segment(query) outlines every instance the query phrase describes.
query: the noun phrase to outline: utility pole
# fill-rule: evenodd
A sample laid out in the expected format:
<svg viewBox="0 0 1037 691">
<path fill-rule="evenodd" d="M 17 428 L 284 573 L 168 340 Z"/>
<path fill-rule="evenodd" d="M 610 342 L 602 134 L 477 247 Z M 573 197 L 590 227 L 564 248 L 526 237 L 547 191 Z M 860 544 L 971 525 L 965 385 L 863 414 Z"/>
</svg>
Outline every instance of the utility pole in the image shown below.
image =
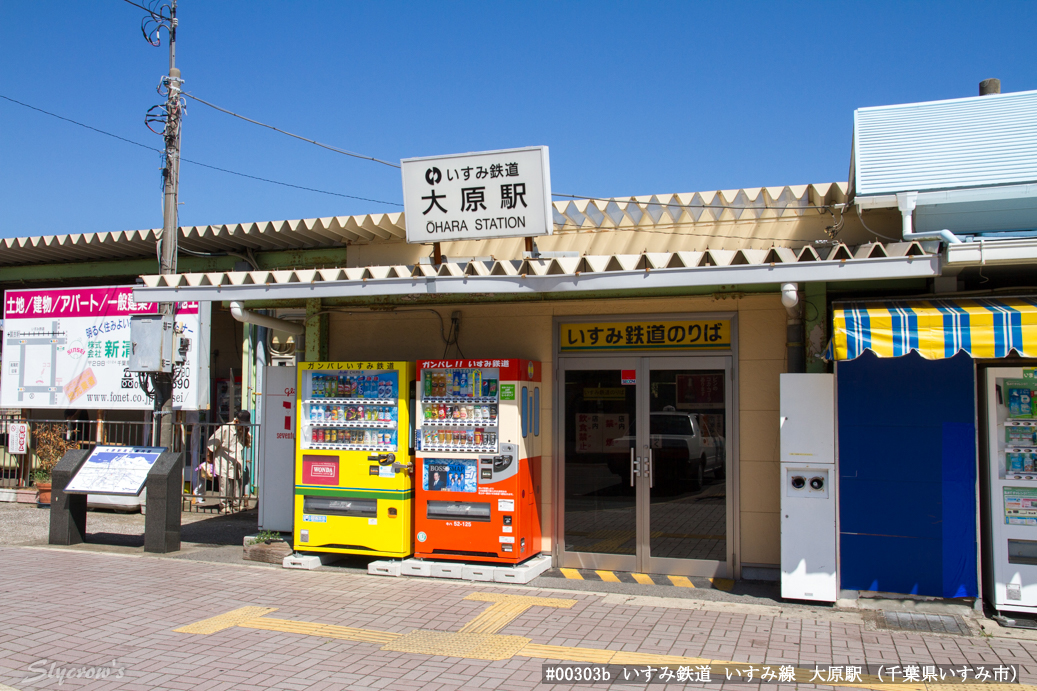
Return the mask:
<svg viewBox="0 0 1037 691">
<path fill-rule="evenodd" d="M 164 138 L 165 142 L 163 233 L 161 239 L 161 261 L 160 274 L 175 274 L 177 270 L 178 210 L 178 194 L 182 108 L 180 92 L 182 82 L 179 69 L 175 67 L 177 22 L 176 13 L 176 0 L 172 0 L 170 7 L 169 34 L 169 74 L 163 81 L 167 92 Z M 173 303 L 163 303 L 163 313 L 173 313 Z"/>
<path fill-rule="evenodd" d="M 163 166 L 162 170 L 164 191 L 163 226 L 158 248 L 161 274 L 175 274 L 177 270 L 178 216 L 178 195 L 181 127 L 183 114 L 182 79 L 175 64 L 177 20 L 176 13 L 177 0 L 171 0 L 170 4 L 147 10 L 150 14 L 142 21 L 142 31 L 150 44 L 160 46 L 160 29 L 165 28 L 168 34 L 169 52 L 169 72 L 160 81 L 158 92 L 166 96 L 166 103 L 150 108 L 146 117 L 146 125 L 155 132 L 154 125 L 161 123 L 164 142 Z M 158 445 L 172 450 L 173 438 L 173 410 L 172 405 L 173 377 L 171 373 L 158 372 L 151 375 L 154 398 L 154 410 L 160 421 Z M 160 303 L 159 310 L 162 315 L 176 316 L 175 303 Z"/>
</svg>

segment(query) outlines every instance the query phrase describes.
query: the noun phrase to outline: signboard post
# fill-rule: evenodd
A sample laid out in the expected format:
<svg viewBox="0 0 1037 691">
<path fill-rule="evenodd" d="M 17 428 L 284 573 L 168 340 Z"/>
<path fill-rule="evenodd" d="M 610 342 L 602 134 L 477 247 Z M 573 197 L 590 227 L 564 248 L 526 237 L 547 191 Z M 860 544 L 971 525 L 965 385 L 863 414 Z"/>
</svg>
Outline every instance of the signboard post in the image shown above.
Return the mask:
<svg viewBox="0 0 1037 691">
<path fill-rule="evenodd" d="M 136 303 L 132 286 L 95 287 L 6 291 L 4 295 L 4 346 L 3 375 L 0 379 L 0 407 L 30 409 L 98 409 L 151 410 L 153 405 L 140 388 L 136 376 L 128 371 L 130 348 L 130 317 L 139 314 L 156 314 L 158 305 L 154 303 Z M 185 410 L 200 410 L 208 407 L 209 355 L 209 302 L 179 304 L 175 327 L 190 341 L 186 359 L 174 382 L 174 408 Z"/>
<path fill-rule="evenodd" d="M 407 241 L 411 243 L 435 243 L 447 241 L 550 235 L 553 227 L 548 147 L 542 146 L 525 148 L 407 159 L 401 160 Z"/>
</svg>

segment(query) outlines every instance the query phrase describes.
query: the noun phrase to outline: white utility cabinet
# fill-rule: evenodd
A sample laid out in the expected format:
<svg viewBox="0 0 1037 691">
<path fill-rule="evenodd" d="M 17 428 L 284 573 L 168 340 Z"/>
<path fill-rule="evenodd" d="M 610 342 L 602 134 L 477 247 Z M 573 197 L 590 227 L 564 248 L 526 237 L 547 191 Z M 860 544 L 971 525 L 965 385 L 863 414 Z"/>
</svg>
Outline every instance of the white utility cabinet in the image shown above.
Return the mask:
<svg viewBox="0 0 1037 691">
<path fill-rule="evenodd" d="M 264 369 L 262 422 L 258 464 L 258 527 L 262 530 L 292 533 L 294 516 L 296 405 L 297 367 L 269 366 Z"/>
<path fill-rule="evenodd" d="M 832 374 L 780 374 L 781 582 L 782 598 L 834 602 L 838 595 L 836 509 L 835 418 L 835 382 Z"/>
</svg>

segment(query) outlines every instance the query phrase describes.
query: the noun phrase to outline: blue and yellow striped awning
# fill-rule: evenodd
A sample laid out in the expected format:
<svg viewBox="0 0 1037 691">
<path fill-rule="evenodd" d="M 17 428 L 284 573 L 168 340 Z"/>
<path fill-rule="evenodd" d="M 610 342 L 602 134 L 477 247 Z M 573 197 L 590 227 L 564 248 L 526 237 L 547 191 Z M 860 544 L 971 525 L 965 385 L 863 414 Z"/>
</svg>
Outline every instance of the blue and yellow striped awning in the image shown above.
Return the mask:
<svg viewBox="0 0 1037 691">
<path fill-rule="evenodd" d="M 1022 357 L 1037 357 L 1037 300 L 1026 298 L 991 299 L 869 302 L 865 303 L 838 303 L 834 305 L 832 353 L 836 361 L 854 359 L 869 349 L 881 357 L 895 357 L 905 355 L 916 349 L 926 359 L 948 359 L 963 350 L 977 358 L 997 358 L 1009 356 L 1014 349 Z"/>
</svg>

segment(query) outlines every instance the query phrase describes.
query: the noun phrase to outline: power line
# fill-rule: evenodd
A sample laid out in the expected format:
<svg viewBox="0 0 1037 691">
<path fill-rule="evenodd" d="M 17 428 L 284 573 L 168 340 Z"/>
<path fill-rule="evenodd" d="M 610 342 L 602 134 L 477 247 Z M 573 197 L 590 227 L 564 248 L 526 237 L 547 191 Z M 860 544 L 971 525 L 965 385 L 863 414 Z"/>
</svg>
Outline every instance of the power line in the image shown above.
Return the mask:
<svg viewBox="0 0 1037 691">
<path fill-rule="evenodd" d="M 215 105 L 190 94 L 184 91 L 183 95 L 216 110 L 251 123 L 256 125 L 261 126 L 334 152 L 356 158 L 376 162 L 390 167 L 400 169 L 399 165 L 380 159 L 352 152 L 321 143 L 315 140 L 300 136 L 281 129 L 244 116 Z"/>
<path fill-rule="evenodd" d="M 587 196 L 557 193 L 552 193 L 553 196 L 584 200 L 623 203 L 632 202 L 640 204 L 656 204 L 661 207 L 682 208 L 749 210 L 777 210 L 781 211 L 789 209 L 796 210 L 805 210 L 816 209 L 821 211 L 833 208 L 841 208 L 843 204 L 802 206 L 796 205 L 788 205 L 784 207 L 756 206 L 726 204 L 684 204 L 659 201 L 655 202 L 639 202 L 632 199 L 612 198 L 602 198 Z"/>
<path fill-rule="evenodd" d="M 321 143 L 315 140 L 288 132 L 279 128 L 239 114 L 206 101 L 184 91 L 183 95 L 216 110 L 259 126 L 264 127 L 334 152 L 353 157 L 376 162 L 398 169 L 399 165 L 377 158 L 351 152 Z M 745 210 L 774 208 L 778 207 L 764 207 L 728 204 L 679 204 L 658 202 L 662 206 L 673 208 L 701 208 Z M 552 196 L 595 201 L 624 201 L 613 199 L 558 193 L 552 193 Z M 793 209 L 816 209 L 822 211 L 842 205 L 813 205 L 809 206 L 792 206 Z"/>
<path fill-rule="evenodd" d="M 218 171 L 246 178 L 296 189 L 329 195 L 375 203 L 397 206 L 403 206 L 399 203 L 367 198 L 297 185 L 260 177 L 231 170 L 198 161 L 182 158 L 181 161 Z M 68 118 L 0 94 L 0 98 L 27 108 L 121 141 L 130 144 L 158 153 L 166 153 L 163 149 L 156 148 L 100 129 Z"/>
</svg>

